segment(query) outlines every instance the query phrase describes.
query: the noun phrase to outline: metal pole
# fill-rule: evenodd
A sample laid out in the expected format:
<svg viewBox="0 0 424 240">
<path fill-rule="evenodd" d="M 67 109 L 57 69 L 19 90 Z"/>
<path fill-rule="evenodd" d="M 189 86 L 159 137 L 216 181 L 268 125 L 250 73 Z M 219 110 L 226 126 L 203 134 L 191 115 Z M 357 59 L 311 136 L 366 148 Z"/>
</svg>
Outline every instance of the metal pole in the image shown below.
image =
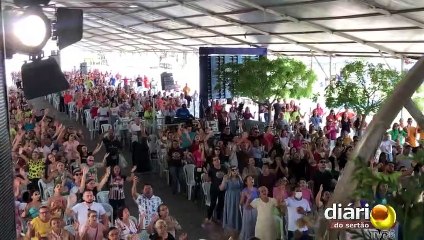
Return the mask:
<svg viewBox="0 0 424 240">
<path fill-rule="evenodd" d="M 402 81 L 400 81 L 391 95 L 386 100 L 383 105 L 373 119 L 351 157 L 351 159 L 359 158 L 363 161 L 367 161 L 374 155 L 375 151 L 379 144 L 382 136 L 390 126 L 391 122 L 395 119 L 400 110 L 406 105 L 416 90 L 420 87 L 424 80 L 424 58 L 421 58 L 407 74 Z M 341 177 L 337 184 L 333 195 L 329 203 L 330 207 L 334 203 L 346 204 L 352 196 L 347 193 L 353 194 L 358 184 L 352 179 L 356 168 L 355 161 L 348 161 Z M 328 220 L 324 219 L 320 219 L 319 228 L 317 234 L 318 239 L 337 239 L 337 231 L 335 230 L 330 232 L 328 229 Z"/>
<path fill-rule="evenodd" d="M 0 40 L 0 85 L 1 86 L 0 93 L 0 110 L 3 112 L 0 115 L 0 162 L 1 160 L 0 169 L 0 174 L 1 178 L 0 185 L 0 212 L 1 226 L 0 224 L 1 239 L 16 239 L 17 235 L 16 230 L 15 217 L 15 201 L 13 187 L 13 163 L 11 159 L 11 147 L 9 133 L 8 108 L 7 88 L 6 83 L 5 60 L 4 31 L 2 11 L 0 11 L 0 26 L 2 27 L 1 32 L 2 34 Z M 2 2 L 0 0 L 0 10 L 1 6 Z"/>
</svg>

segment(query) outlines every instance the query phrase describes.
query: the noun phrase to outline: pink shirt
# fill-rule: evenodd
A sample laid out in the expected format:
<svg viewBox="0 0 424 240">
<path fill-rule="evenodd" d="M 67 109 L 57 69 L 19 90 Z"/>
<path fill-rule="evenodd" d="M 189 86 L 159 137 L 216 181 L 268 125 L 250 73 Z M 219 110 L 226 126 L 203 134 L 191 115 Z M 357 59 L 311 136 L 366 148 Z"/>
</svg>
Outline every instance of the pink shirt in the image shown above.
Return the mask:
<svg viewBox="0 0 424 240">
<path fill-rule="evenodd" d="M 85 239 L 94 240 L 103 240 L 103 236 L 104 226 L 100 223 L 98 223 L 96 228 L 89 227 L 89 228 L 86 235 L 87 238 Z"/>
<path fill-rule="evenodd" d="M 302 140 L 298 140 L 294 139 L 293 141 L 292 139 L 292 143 L 293 147 L 297 149 L 298 150 L 300 150 L 302 146 Z"/>
<path fill-rule="evenodd" d="M 198 150 L 197 150 L 193 152 L 194 163 L 197 168 L 202 168 L 204 163 L 201 158 L 201 152 Z"/>
<path fill-rule="evenodd" d="M 278 187 L 274 187 L 273 190 L 273 198 L 275 198 L 278 202 L 282 202 L 284 200 L 288 198 L 288 194 L 286 190 L 285 189 L 285 188 Z"/>
<path fill-rule="evenodd" d="M 308 200 L 308 201 L 311 207 L 312 205 L 313 198 L 311 190 L 307 188 L 303 188 L 305 189 L 302 189 L 302 198 Z"/>
</svg>

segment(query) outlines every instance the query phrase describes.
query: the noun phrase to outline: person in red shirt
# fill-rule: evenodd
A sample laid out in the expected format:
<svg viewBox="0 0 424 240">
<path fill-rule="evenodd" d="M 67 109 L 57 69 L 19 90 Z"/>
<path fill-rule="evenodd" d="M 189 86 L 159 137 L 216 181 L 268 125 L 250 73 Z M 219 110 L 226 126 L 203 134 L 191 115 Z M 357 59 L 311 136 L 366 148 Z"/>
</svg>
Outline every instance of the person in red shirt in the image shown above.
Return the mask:
<svg viewBox="0 0 424 240">
<path fill-rule="evenodd" d="M 89 106 L 91 99 L 89 95 L 90 94 L 85 94 L 82 100 L 82 103 L 84 107 L 84 109 L 89 109 Z"/>
<path fill-rule="evenodd" d="M 330 122 L 330 121 L 332 122 L 336 122 L 337 120 L 337 116 L 336 116 L 334 111 L 335 110 L 331 109 L 329 114 L 326 118 L 326 122 Z"/>
<path fill-rule="evenodd" d="M 324 115 L 324 111 L 323 108 L 321 108 L 319 103 L 317 103 L 317 107 L 314 109 L 318 117 L 322 117 Z"/>
<path fill-rule="evenodd" d="M 339 112 L 337 115 L 337 119 L 341 119 L 341 118 L 343 114 L 344 112 L 345 114 L 345 115 L 349 120 L 353 120 L 355 116 L 355 113 L 351 112 L 347 106 L 345 106 L 345 111 L 343 112 Z"/>
<path fill-rule="evenodd" d="M 90 112 L 92 119 L 96 118 L 98 114 L 98 112 L 99 106 L 97 102 L 95 103 L 94 103 L 90 110 Z"/>
<path fill-rule="evenodd" d="M 69 111 L 69 107 L 68 105 L 71 101 L 72 103 L 73 97 L 70 92 L 71 91 L 66 91 L 64 95 L 64 99 L 65 111 L 67 114 Z"/>
</svg>

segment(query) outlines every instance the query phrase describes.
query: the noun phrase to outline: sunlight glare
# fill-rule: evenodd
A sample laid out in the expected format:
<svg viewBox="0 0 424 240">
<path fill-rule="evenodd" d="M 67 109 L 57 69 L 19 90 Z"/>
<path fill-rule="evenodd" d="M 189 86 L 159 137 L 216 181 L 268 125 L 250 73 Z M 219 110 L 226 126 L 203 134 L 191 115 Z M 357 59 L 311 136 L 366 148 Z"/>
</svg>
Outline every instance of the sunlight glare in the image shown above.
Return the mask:
<svg viewBox="0 0 424 240">
<path fill-rule="evenodd" d="M 14 24 L 14 32 L 16 36 L 21 42 L 24 45 L 30 47 L 36 47 L 42 44 L 47 34 L 47 29 L 46 24 L 40 16 L 34 15 L 30 15 L 25 17 Z"/>
</svg>

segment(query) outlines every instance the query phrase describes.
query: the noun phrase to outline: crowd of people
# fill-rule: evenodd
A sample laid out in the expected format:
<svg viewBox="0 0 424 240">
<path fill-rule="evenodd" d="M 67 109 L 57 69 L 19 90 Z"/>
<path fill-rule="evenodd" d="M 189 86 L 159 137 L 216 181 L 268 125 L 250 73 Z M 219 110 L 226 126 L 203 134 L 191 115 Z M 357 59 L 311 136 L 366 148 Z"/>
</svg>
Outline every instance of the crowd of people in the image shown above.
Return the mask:
<svg viewBox="0 0 424 240">
<path fill-rule="evenodd" d="M 129 86 L 115 86 L 102 74 L 91 74 L 85 77 L 73 71 L 67 74 L 72 88 L 57 95 L 60 103 L 57 110 L 69 114 L 75 113 L 89 109 L 90 116 L 79 115 L 86 121 L 99 122 L 100 125 L 118 123 L 106 131 L 100 130 L 99 142 L 95 149 L 89 149 L 86 143 L 92 140 L 85 138 L 82 127 L 66 126 L 47 109 L 39 109 L 26 100 L 21 89 L 12 87 L 9 91 L 10 133 L 12 141 L 12 157 L 15 167 L 14 190 L 16 201 L 16 219 L 17 239 L 85 239 L 90 240 L 105 239 L 186 239 L 187 237 L 176 219 L 170 215 L 167 205 L 158 197 L 154 195 L 151 184 L 144 183 L 142 194 L 137 192 L 138 179 L 137 174 L 146 170 L 145 166 L 149 161 L 149 155 L 140 153 L 148 152 L 147 137 L 151 133 L 140 120 L 153 120 L 152 97 L 146 92 L 139 94 Z M 164 110 L 164 101 L 169 111 L 179 110 L 184 103 L 180 96 L 158 96 L 155 103 L 158 111 Z M 124 189 L 125 184 L 132 184 L 132 196 L 140 211 L 130 216 L 129 208 L 125 205 L 126 195 Z M 131 168 L 129 176 L 123 175 L 128 164 L 123 156 L 127 148 L 131 148 L 133 155 L 137 155 Z M 14 73 L 14 77 L 19 80 L 19 74 Z M 104 150 L 104 156 L 98 155 Z"/>
<path fill-rule="evenodd" d="M 366 123 L 362 123 L 362 116 L 358 116 L 347 108 L 337 113 L 333 110 L 327 111 L 318 104 L 308 116 L 300 113 L 300 109 L 295 101 L 277 101 L 267 116 L 273 118 L 273 123 L 263 129 L 251 122 L 254 117 L 248 107 L 235 103 L 228 106 L 217 101 L 208 108 L 204 119 L 194 119 L 187 106 L 190 102 L 189 89 L 177 94 L 147 90 L 140 91 L 129 86 L 114 86 L 106 73 L 95 72 L 86 77 L 73 72 L 67 74 L 72 88 L 59 94 L 60 104 L 58 111 L 68 112 L 71 105 L 87 121 L 98 121 L 99 125 L 109 124 L 113 127 L 103 132 L 100 127 L 100 142 L 94 150 L 88 149 L 82 131 L 62 124 L 50 115 L 48 109 L 35 109 L 27 102 L 19 89 L 9 90 L 10 125 L 13 149 L 12 155 L 15 166 L 14 190 L 17 203 L 16 213 L 18 238 L 33 239 L 132 239 L 187 239 L 183 228 L 158 196 L 154 195 L 152 186 L 145 182 L 142 193 L 137 193 L 137 185 L 140 180 L 138 173 L 150 170 L 152 145 L 157 151 L 157 157 L 164 160 L 169 174 L 172 193 L 185 192 L 190 193 L 184 178 L 193 175 L 195 181 L 193 199 L 198 199 L 199 195 L 209 200 L 202 228 L 218 225 L 233 235 L 233 239 L 260 239 L 264 240 L 285 239 L 312 239 L 317 220 L 322 216 L 331 195 L 353 149 L 366 129 Z M 383 137 L 376 159 L 369 161 L 376 171 L 388 174 L 399 170 L 404 177 L 422 173 L 424 168 L 413 160 L 413 156 L 420 147 L 420 130 L 413 125 L 412 119 L 408 119 L 405 126 L 402 119 Z M 374 203 L 387 203 L 393 190 L 386 185 L 376 183 Z M 125 203 L 126 195 L 123 188 L 127 184 L 131 184 L 131 195 L 139 208 L 134 219 Z M 122 155 L 129 148 L 133 154 L 130 176 L 123 175 L 126 165 Z M 166 123 L 158 130 L 152 126 L 158 115 L 166 117 Z M 108 192 L 104 200 L 99 194 L 106 188 Z M 362 199 L 351 199 L 356 204 L 363 204 Z M 104 147 L 106 155 L 98 156 Z M 82 114 L 85 110 L 89 110 L 89 117 Z M 103 168 L 104 176 L 97 175 Z M 185 168 L 193 172 L 185 173 Z M 218 130 L 212 127 L 216 123 Z"/>
</svg>

